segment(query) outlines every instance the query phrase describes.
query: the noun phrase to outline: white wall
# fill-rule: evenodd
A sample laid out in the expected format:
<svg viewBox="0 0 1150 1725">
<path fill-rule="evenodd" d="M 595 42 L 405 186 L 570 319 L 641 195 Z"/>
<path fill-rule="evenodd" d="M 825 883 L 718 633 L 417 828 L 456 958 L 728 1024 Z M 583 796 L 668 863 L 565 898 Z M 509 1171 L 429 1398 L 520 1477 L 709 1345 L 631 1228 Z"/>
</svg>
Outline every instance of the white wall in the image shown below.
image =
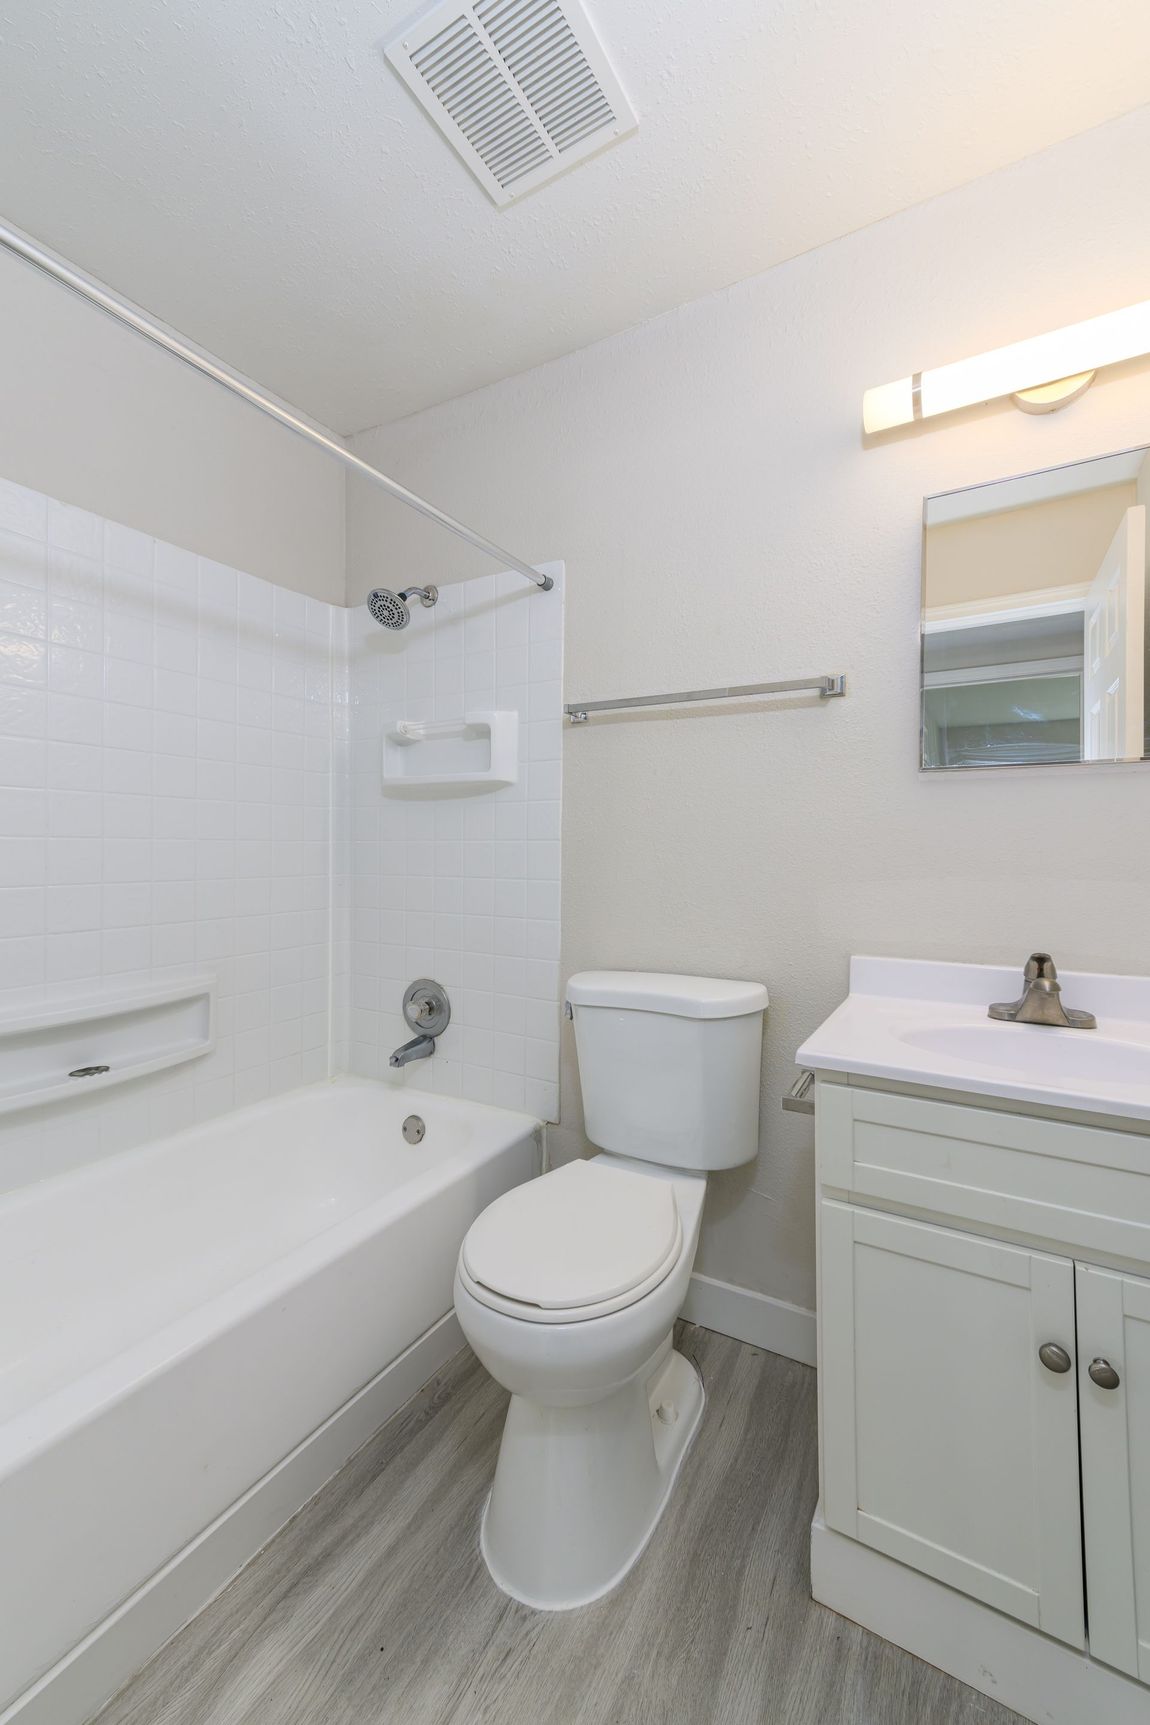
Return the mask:
<svg viewBox="0 0 1150 1725">
<path fill-rule="evenodd" d="M 1150 234 L 1138 201 L 1150 148 L 1147 109 L 585 351 L 356 440 L 356 449 L 530 558 L 564 557 L 568 581 L 566 699 L 845 671 L 848 699 L 599 720 L 565 735 L 563 966 L 640 966 L 763 978 L 771 989 L 759 1164 L 715 1183 L 699 1269 L 804 1305 L 813 1303 L 811 1125 L 778 1110 L 796 1045 L 844 993 L 852 951 L 1019 962 L 1036 946 L 1051 948 L 1063 965 L 1150 969 L 1150 768 L 1051 768 L 921 777 L 916 770 L 920 510 L 923 494 L 1140 443 L 1150 438 L 1150 365 L 1110 372 L 1068 412 L 1041 419 L 1001 405 L 864 445 L 859 425 L 863 387 L 1146 298 L 1150 281 Z M 381 514 L 352 482 L 348 523 L 352 599 L 371 585 Z M 441 548 L 388 512 L 390 553 L 411 578 L 456 566 Z M 565 1032 L 561 1148 L 583 1143 L 573 1048 Z"/>
<path fill-rule="evenodd" d="M 0 374 L 4 399 L 0 422 L 0 476 L 305 594 L 342 603 L 344 587 L 344 471 L 336 464 L 27 265 L 5 254 L 0 259 Z"/>
</svg>

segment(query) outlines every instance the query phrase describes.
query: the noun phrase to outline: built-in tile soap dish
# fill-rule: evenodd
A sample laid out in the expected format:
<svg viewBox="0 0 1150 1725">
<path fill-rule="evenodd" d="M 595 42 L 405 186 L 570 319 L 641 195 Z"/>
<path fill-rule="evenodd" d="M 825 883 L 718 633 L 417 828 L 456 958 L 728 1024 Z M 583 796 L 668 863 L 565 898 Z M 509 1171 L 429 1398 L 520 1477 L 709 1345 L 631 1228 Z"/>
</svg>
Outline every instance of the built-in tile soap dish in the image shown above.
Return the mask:
<svg viewBox="0 0 1150 1725">
<path fill-rule="evenodd" d="M 473 712 L 452 720 L 400 719 L 384 733 L 382 770 L 384 789 L 500 787 L 516 784 L 518 775 L 518 712 L 513 710 Z"/>
<path fill-rule="evenodd" d="M 214 978 L 199 977 L 50 1004 L 37 1004 L 28 1010 L 0 1015 L 0 1114 L 76 1097 L 200 1057 L 214 1048 Z"/>
</svg>

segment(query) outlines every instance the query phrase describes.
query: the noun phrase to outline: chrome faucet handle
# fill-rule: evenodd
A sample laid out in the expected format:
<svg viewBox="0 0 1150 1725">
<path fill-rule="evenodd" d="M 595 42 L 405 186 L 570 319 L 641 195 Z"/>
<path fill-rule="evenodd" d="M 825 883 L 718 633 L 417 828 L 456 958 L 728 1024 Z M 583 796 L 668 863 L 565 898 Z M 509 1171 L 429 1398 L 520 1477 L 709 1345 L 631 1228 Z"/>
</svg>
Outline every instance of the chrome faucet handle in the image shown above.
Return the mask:
<svg viewBox="0 0 1150 1725">
<path fill-rule="evenodd" d="M 409 1027 L 418 1032 L 423 1032 L 434 1038 L 443 1034 L 451 1020 L 451 1007 L 445 988 L 437 982 L 428 978 L 420 978 L 410 984 L 403 995 L 403 1015 Z"/>
<path fill-rule="evenodd" d="M 1056 967 L 1050 954 L 1040 952 L 1031 954 L 1023 970 L 1024 987 L 1022 995 L 1014 1002 L 995 1003 L 988 1007 L 988 1016 L 996 1020 L 1050 1027 L 1090 1029 L 1096 1028 L 1096 1017 L 1089 1012 L 1064 1007 L 1061 1000 L 1061 986 L 1058 980 Z"/>
</svg>

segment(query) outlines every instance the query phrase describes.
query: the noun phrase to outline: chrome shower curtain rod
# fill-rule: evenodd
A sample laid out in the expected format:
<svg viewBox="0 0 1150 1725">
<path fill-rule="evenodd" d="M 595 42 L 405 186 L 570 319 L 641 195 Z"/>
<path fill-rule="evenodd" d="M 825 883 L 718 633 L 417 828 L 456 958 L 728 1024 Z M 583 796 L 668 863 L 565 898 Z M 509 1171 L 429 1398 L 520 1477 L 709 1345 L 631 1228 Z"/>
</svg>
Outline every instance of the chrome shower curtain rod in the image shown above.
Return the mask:
<svg viewBox="0 0 1150 1725">
<path fill-rule="evenodd" d="M 124 300 L 17 231 L 0 222 L 0 248 L 30 264 L 204 376 L 216 382 L 269 417 L 323 451 L 400 502 L 459 537 L 509 569 L 514 569 L 543 590 L 552 589 L 552 579 L 411 491 L 267 397 L 228 368 L 208 360 Z"/>
</svg>

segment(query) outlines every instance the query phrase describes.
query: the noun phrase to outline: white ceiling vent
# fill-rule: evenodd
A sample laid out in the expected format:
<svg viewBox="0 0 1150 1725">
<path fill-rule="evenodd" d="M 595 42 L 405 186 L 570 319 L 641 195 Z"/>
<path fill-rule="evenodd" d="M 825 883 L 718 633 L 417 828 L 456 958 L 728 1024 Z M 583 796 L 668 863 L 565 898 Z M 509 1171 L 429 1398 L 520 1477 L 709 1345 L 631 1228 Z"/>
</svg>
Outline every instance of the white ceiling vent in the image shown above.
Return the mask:
<svg viewBox="0 0 1150 1725">
<path fill-rule="evenodd" d="M 638 121 L 579 0 L 445 0 L 413 21 L 385 46 L 385 55 L 496 203 L 505 205 L 634 129 Z"/>
</svg>

